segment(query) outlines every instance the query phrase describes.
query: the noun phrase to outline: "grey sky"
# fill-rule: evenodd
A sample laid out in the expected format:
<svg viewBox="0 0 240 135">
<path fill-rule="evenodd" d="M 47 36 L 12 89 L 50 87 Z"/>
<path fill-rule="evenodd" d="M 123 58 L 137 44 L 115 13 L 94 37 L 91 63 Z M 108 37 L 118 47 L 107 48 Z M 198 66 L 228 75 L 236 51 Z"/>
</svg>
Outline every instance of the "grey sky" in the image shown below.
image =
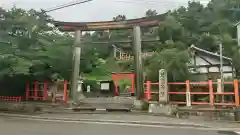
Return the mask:
<svg viewBox="0 0 240 135">
<path fill-rule="evenodd" d="M 180 6 L 186 6 L 189 0 L 94 0 L 91 2 L 87 3 L 70 7 L 52 12 L 48 13 L 57 20 L 66 21 L 95 21 L 112 20 L 113 17 L 119 14 L 123 14 L 127 16 L 127 18 L 133 18 L 142 17 L 148 9 L 154 9 L 158 11 L 158 13 L 163 13 L 169 10 L 176 8 Z M 5 8 L 10 8 L 14 5 L 21 8 L 28 9 L 34 8 L 35 9 L 46 9 L 51 8 L 55 6 L 67 3 L 73 1 L 77 1 L 75 0 L 0 0 L 0 6 L 1 6 Z M 210 0 L 194 0 L 196 1 L 200 1 L 204 4 L 205 4 Z"/>
</svg>

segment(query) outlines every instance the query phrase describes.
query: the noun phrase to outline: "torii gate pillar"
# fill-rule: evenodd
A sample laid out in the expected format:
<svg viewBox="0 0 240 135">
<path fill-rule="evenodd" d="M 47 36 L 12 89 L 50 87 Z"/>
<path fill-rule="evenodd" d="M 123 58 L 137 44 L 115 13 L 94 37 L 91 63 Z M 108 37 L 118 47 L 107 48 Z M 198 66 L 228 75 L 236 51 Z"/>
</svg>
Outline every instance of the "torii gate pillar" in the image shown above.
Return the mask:
<svg viewBox="0 0 240 135">
<path fill-rule="evenodd" d="M 140 26 L 134 26 L 133 29 L 133 45 L 134 59 L 134 63 L 135 71 L 134 69 L 135 74 L 135 78 L 134 81 L 135 79 L 136 96 L 137 100 L 140 100 L 144 98 L 144 90 L 143 73 L 142 57 L 141 55 L 142 51 L 141 50 L 141 31 Z"/>
<path fill-rule="evenodd" d="M 73 47 L 73 69 L 71 83 L 71 95 L 74 103 L 77 103 L 79 99 L 79 97 L 83 97 L 83 95 L 82 90 L 78 88 L 79 86 L 80 88 L 81 84 L 79 84 L 80 78 L 80 65 L 81 49 L 81 39 L 82 31 L 80 30 L 76 30 L 75 35 L 75 43 Z"/>
</svg>

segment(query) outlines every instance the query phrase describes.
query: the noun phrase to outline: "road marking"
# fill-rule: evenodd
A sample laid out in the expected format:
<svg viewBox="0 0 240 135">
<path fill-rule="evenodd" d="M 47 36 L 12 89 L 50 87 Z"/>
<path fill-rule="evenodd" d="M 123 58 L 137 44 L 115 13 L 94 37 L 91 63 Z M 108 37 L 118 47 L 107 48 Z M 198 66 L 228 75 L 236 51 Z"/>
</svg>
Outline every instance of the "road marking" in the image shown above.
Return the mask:
<svg viewBox="0 0 240 135">
<path fill-rule="evenodd" d="M 240 132 L 236 132 L 236 133 L 240 135 Z"/>
<path fill-rule="evenodd" d="M 96 108 L 96 111 L 106 111 L 106 109 L 104 108 Z"/>
<path fill-rule="evenodd" d="M 113 125 L 124 126 L 141 127 L 147 127 L 156 128 L 160 128 L 177 129 L 175 128 L 182 129 L 192 129 L 197 130 L 210 131 L 208 130 L 215 131 L 221 131 L 219 130 L 223 131 L 225 130 L 228 131 L 234 131 L 234 130 L 236 131 L 236 129 L 230 128 L 210 128 L 194 127 L 189 127 L 173 126 L 156 125 L 139 124 L 125 123 L 120 123 L 104 122 L 98 122 L 82 121 L 74 121 L 58 120 L 43 119 L 33 118 L 35 119 L 29 118 L 16 118 L 16 117 L 13 119 L 19 119 L 35 121 L 52 122 L 68 123 L 83 124 L 92 124 L 109 125 Z M 238 133 L 240 133 L 240 132 L 236 132 Z"/>
<path fill-rule="evenodd" d="M 188 122 L 174 123 L 158 122 L 154 121 L 156 122 L 150 121 L 128 121 L 118 120 L 102 119 L 82 119 L 84 118 L 78 119 L 67 118 L 63 118 L 51 117 L 53 118 L 38 116 L 33 116 L 25 115 L 17 114 L 19 115 L 10 114 L 6 114 L 0 113 L 0 116 L 14 117 L 19 118 L 36 119 L 47 119 L 54 120 L 71 121 L 77 121 L 94 122 L 101 122 L 118 123 L 123 123 L 138 124 L 142 124 L 151 125 L 155 124 L 159 125 L 163 124 L 162 125 L 170 124 L 174 125 L 178 124 L 180 127 L 181 125 L 184 126 L 188 125 L 195 126 L 204 126 L 206 129 L 206 127 L 210 128 L 210 126 L 206 126 L 201 124 L 190 123 Z"/>
<path fill-rule="evenodd" d="M 69 123 L 88 124 L 93 124 L 112 125 L 127 126 L 142 127 L 163 128 L 167 128 L 172 129 L 170 128 L 189 129 L 201 130 L 224 131 L 232 131 L 239 134 L 240 135 L 240 128 L 222 128 L 206 126 L 204 127 L 196 127 L 197 125 L 200 126 L 205 126 L 201 124 L 185 123 L 178 123 L 177 127 L 176 124 L 176 123 L 153 122 L 143 121 L 130 121 L 112 120 L 103 120 L 85 119 L 79 119 L 79 120 L 68 118 L 52 118 L 36 116 L 21 115 L 5 114 L 0 113 L 0 116 L 5 116 L 16 119 L 20 119 L 40 121 L 49 122 L 54 122 Z M 185 125 L 194 125 L 192 126 L 187 126 Z M 153 125 L 156 124 L 158 125 Z"/>
</svg>

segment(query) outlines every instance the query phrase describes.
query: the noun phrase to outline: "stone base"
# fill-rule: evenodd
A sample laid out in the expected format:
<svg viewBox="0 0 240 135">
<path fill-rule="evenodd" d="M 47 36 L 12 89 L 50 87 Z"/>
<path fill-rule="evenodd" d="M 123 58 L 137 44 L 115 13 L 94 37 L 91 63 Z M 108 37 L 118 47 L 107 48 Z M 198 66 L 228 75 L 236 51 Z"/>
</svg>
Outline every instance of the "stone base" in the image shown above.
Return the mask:
<svg viewBox="0 0 240 135">
<path fill-rule="evenodd" d="M 148 106 L 148 103 L 144 102 L 146 101 L 140 100 L 134 100 L 134 109 L 137 110 L 145 110 L 143 109 L 147 108 L 149 107 L 145 107 Z"/>
<path fill-rule="evenodd" d="M 5 111 L 14 112 L 18 112 L 33 113 L 39 111 L 41 111 L 41 107 L 37 107 L 36 105 L 32 104 L 17 103 L 9 102 L 0 102 L 0 111 Z"/>
<path fill-rule="evenodd" d="M 82 94 L 78 94 L 80 95 L 76 95 L 76 97 L 75 97 L 70 100 L 69 101 L 68 103 L 72 106 L 78 106 L 82 103 L 85 98 L 86 97 Z M 73 99 L 76 98 L 76 100 Z"/>
<path fill-rule="evenodd" d="M 78 101 L 80 101 L 86 98 L 85 97 L 83 94 L 79 94 L 81 95 L 78 95 Z"/>
<path fill-rule="evenodd" d="M 151 103 L 150 105 L 149 103 L 149 107 L 148 112 L 150 113 L 161 114 L 169 116 L 175 115 L 177 111 L 177 107 L 173 105 L 165 104 L 155 104 Z"/>
</svg>

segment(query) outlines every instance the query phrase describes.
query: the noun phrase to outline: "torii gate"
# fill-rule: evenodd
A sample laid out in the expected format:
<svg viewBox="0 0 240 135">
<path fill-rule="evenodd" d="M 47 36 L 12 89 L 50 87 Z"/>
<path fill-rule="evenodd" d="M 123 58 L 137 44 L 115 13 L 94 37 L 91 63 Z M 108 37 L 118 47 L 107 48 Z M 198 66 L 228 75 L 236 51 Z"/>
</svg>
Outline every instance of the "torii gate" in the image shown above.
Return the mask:
<svg viewBox="0 0 240 135">
<path fill-rule="evenodd" d="M 77 89 L 77 81 L 79 77 L 80 64 L 81 44 L 81 39 L 82 31 L 106 30 L 121 29 L 133 29 L 133 41 L 126 41 L 114 42 L 115 43 L 131 43 L 133 42 L 134 62 L 135 68 L 134 72 L 135 76 L 134 82 L 135 84 L 137 100 L 141 100 L 144 96 L 143 71 L 142 63 L 141 50 L 141 42 L 145 42 L 141 40 L 141 31 L 140 27 L 151 27 L 156 26 L 160 23 L 158 22 L 163 20 L 167 14 L 163 14 L 161 15 L 157 15 L 157 16 L 134 19 L 122 21 L 112 21 L 90 22 L 61 22 L 57 21 L 53 22 L 55 26 L 59 28 L 60 31 L 68 31 L 70 32 L 75 31 L 75 37 L 76 39 L 73 52 L 74 66 L 72 77 L 71 88 L 73 100 L 77 102 L 78 94 L 82 94 L 82 92 L 78 92 Z M 152 41 L 145 41 L 146 42 L 151 42 L 158 41 L 160 40 L 156 40 Z M 100 45 L 100 42 L 96 43 Z"/>
<path fill-rule="evenodd" d="M 134 73 L 130 72 L 131 73 L 125 72 L 121 73 L 112 73 L 112 80 L 113 80 L 115 84 L 115 88 L 114 95 L 117 96 L 119 95 L 118 82 L 121 78 L 122 79 L 129 78 L 131 81 L 131 90 L 128 92 L 132 95 L 130 96 L 133 96 L 135 92 L 134 91 L 135 87 L 134 89 L 134 77 L 135 77 Z"/>
</svg>

